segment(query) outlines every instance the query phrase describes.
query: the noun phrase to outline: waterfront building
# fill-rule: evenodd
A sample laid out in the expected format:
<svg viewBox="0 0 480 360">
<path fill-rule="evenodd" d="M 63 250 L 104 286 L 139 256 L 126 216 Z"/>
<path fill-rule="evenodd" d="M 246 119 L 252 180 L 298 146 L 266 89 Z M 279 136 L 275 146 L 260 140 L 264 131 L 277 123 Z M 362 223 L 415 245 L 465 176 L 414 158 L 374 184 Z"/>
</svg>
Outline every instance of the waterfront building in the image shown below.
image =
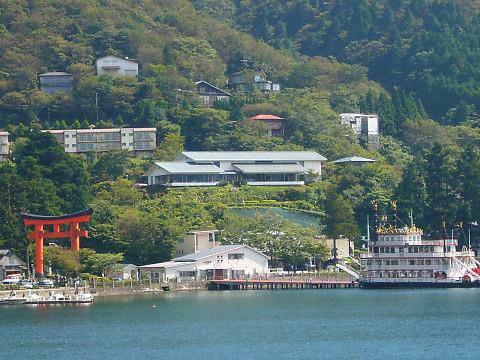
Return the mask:
<svg viewBox="0 0 480 360">
<path fill-rule="evenodd" d="M 112 269 L 111 270 L 107 272 L 107 277 L 112 279 L 125 280 L 137 280 L 139 279 L 138 272 L 138 267 L 132 264 L 119 264 L 115 266 L 114 265 Z"/>
<path fill-rule="evenodd" d="M 220 244 L 216 237 L 220 230 L 196 230 L 188 232 L 183 238 L 180 238 L 175 245 L 175 251 L 177 256 L 187 255 L 199 252 L 213 248 L 219 246 Z"/>
<path fill-rule="evenodd" d="M 73 91 L 73 75 L 65 72 L 48 72 L 39 75 L 40 90 L 49 94 L 61 92 L 70 93 Z"/>
<path fill-rule="evenodd" d="M 8 277 L 13 276 L 22 276 L 26 271 L 27 267 L 25 262 L 12 252 L 8 249 L 0 250 L 0 281 L 1 281 Z"/>
<path fill-rule="evenodd" d="M 231 94 L 205 81 L 199 81 L 194 84 L 196 84 L 196 92 L 199 98 L 202 105 L 210 107 L 213 106 L 216 101 L 230 101 Z"/>
<path fill-rule="evenodd" d="M 377 161 L 376 160 L 357 156 L 350 156 L 352 157 L 347 157 L 332 161 L 332 163 L 342 165 L 346 165 L 350 164 L 357 165 L 363 165 L 369 163 L 373 163 Z"/>
<path fill-rule="evenodd" d="M 256 123 L 260 123 L 267 128 L 267 135 L 271 137 L 283 137 L 284 133 L 283 122 L 283 118 L 274 115 L 268 114 L 261 114 L 248 118 Z"/>
<path fill-rule="evenodd" d="M 304 185 L 306 181 L 314 181 L 321 178 L 321 163 L 327 159 L 315 152 L 307 151 L 204 151 L 184 151 L 174 162 L 155 162 L 147 171 L 148 185 L 160 185 L 172 187 L 187 186 L 214 186 L 221 182 L 229 182 L 236 185 L 243 184 L 262 186 L 263 185 L 279 186 L 294 185 Z"/>
<path fill-rule="evenodd" d="M 374 114 L 365 114 L 345 113 L 340 114 L 342 124 L 351 127 L 360 140 L 363 146 L 368 146 L 374 149 L 378 149 L 379 145 L 379 120 L 378 115 Z"/>
<path fill-rule="evenodd" d="M 176 258 L 171 261 L 140 266 L 140 272 L 146 274 L 153 282 L 184 281 L 197 281 L 211 279 L 228 279 L 243 278 L 247 276 L 263 275 L 268 273 L 268 261 L 269 257 L 246 245 L 222 245 L 205 250 Z"/>
<path fill-rule="evenodd" d="M 113 56 L 106 56 L 96 60 L 96 65 L 97 75 L 100 76 L 104 75 L 111 76 L 138 76 L 138 64 L 136 60 L 132 59 L 125 58 L 125 59 L 119 57 Z"/>
<path fill-rule="evenodd" d="M 0 131 L 0 161 L 4 161 L 8 159 L 10 154 L 9 149 L 9 134 L 8 132 Z"/>
<path fill-rule="evenodd" d="M 124 149 L 132 151 L 136 157 L 141 157 L 151 155 L 156 147 L 156 128 L 111 128 L 109 129 L 79 129 L 57 130 L 43 130 L 46 132 L 52 133 L 60 144 L 64 145 L 65 152 L 70 153 L 103 152 L 115 149 Z"/>
</svg>

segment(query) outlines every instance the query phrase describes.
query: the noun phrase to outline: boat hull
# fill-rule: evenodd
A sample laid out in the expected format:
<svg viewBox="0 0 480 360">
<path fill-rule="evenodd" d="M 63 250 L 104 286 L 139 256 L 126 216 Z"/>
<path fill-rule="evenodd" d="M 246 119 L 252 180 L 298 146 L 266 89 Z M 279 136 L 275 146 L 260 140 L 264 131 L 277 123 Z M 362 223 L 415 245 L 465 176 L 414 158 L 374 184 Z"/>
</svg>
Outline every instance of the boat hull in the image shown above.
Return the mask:
<svg viewBox="0 0 480 360">
<path fill-rule="evenodd" d="M 375 282 L 363 281 L 359 280 L 359 286 L 364 289 L 384 289 L 413 288 L 475 288 L 480 287 L 480 281 L 462 282 L 394 282 Z"/>
</svg>

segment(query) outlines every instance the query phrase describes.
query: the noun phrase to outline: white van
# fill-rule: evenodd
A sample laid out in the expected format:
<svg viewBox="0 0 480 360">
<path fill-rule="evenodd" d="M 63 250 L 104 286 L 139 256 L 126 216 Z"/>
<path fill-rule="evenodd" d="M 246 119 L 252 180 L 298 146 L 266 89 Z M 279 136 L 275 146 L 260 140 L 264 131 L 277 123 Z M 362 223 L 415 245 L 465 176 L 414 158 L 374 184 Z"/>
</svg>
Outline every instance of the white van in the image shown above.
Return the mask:
<svg viewBox="0 0 480 360">
<path fill-rule="evenodd" d="M 276 276 L 284 276 L 285 272 L 283 269 L 284 268 L 270 268 L 269 270 L 269 274 Z"/>
</svg>

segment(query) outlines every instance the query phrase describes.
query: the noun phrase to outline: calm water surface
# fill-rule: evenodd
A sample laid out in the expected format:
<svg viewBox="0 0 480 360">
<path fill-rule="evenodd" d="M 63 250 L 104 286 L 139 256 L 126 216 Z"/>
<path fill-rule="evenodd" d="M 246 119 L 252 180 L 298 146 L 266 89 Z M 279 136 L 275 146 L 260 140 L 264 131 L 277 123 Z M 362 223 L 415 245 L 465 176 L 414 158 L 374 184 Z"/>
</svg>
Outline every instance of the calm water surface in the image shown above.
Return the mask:
<svg viewBox="0 0 480 360">
<path fill-rule="evenodd" d="M 396 290 L 371 290 L 350 289 L 334 290 L 245 291 L 182 293 L 98 299 L 92 306 L 50 307 L 0 307 L 0 348 L 5 359 L 261 359 L 479 359 L 480 289 Z"/>
</svg>

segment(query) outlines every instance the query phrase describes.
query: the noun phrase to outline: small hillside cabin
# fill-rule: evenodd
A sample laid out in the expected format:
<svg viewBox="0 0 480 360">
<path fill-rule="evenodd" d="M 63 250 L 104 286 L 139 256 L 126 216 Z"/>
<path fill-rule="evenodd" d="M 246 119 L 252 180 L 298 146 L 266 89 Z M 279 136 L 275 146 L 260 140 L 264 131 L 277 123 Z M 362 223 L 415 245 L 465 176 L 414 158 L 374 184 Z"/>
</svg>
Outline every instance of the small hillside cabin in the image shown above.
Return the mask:
<svg viewBox="0 0 480 360">
<path fill-rule="evenodd" d="M 283 137 L 284 133 L 283 122 L 284 118 L 269 114 L 260 114 L 249 118 L 251 120 L 257 123 L 262 124 L 262 126 L 266 127 L 267 135 L 271 137 Z"/>
<path fill-rule="evenodd" d="M 136 60 L 125 58 L 125 59 L 114 56 L 106 56 L 96 60 L 96 65 L 97 75 L 100 76 L 104 75 L 111 76 L 138 76 L 138 64 Z"/>
<path fill-rule="evenodd" d="M 70 93 L 73 91 L 73 75 L 65 72 L 48 72 L 39 75 L 40 90 L 49 94 L 61 92 Z"/>
<path fill-rule="evenodd" d="M 217 101 L 229 101 L 231 94 L 205 81 L 197 81 L 196 84 L 196 92 L 199 98 L 202 105 L 210 107 Z"/>
<path fill-rule="evenodd" d="M 262 70 L 244 70 L 230 75 L 228 79 L 228 84 L 229 88 L 238 92 L 250 92 L 256 89 L 262 92 L 274 92 L 280 90 L 280 85 L 271 81 L 267 79 L 266 73 Z"/>
</svg>

